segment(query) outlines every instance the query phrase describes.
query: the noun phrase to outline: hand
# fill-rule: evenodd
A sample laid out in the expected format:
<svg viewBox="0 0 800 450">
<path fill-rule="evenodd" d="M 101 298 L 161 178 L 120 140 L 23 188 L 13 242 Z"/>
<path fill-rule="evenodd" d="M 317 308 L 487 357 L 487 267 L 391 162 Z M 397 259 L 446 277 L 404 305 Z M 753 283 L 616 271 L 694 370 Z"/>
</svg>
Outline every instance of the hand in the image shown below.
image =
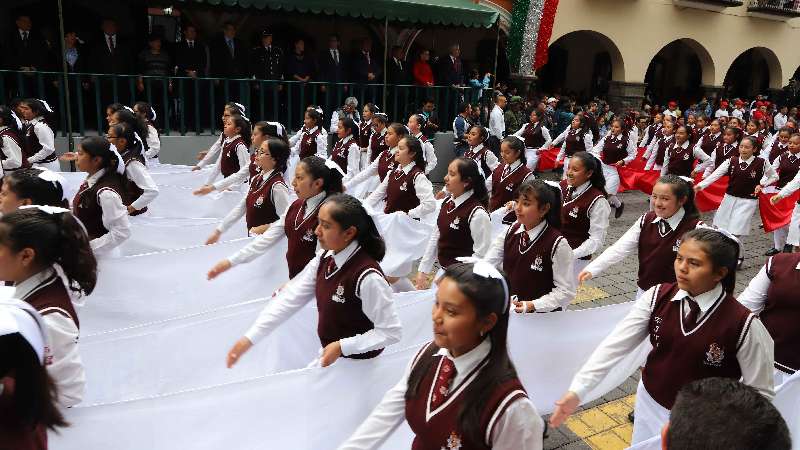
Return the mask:
<svg viewBox="0 0 800 450">
<path fill-rule="evenodd" d="M 503 206 L 509 210 L 514 210 L 515 208 L 515 201 L 509 201 Z"/>
<path fill-rule="evenodd" d="M 525 301 L 513 300 L 512 303 L 514 305 L 516 313 L 531 313 L 535 311 L 535 306 L 532 301 Z"/>
<path fill-rule="evenodd" d="M 582 283 L 586 281 L 590 280 L 593 278 L 593 274 L 589 272 L 584 270 L 579 273 L 578 277 L 578 281 Z"/>
<path fill-rule="evenodd" d="M 205 185 L 192 192 L 194 195 L 199 196 L 203 196 L 208 194 L 214 191 L 216 189 L 211 185 Z"/>
<path fill-rule="evenodd" d="M 423 290 L 428 289 L 429 285 L 428 284 L 428 275 L 422 272 L 419 272 L 416 277 L 415 282 L 415 288 L 418 290 Z"/>
<path fill-rule="evenodd" d="M 260 235 L 264 233 L 269 229 L 270 225 L 271 224 L 264 224 L 264 225 L 253 227 L 249 229 L 250 236 L 251 235 Z"/>
<path fill-rule="evenodd" d="M 440 191 L 436 193 L 435 198 L 436 199 L 438 200 L 443 199 L 445 198 L 447 194 L 443 191 Z"/>
<path fill-rule="evenodd" d="M 67 152 L 65 153 L 59 157 L 59 160 L 64 161 L 73 161 L 77 160 L 77 152 Z"/>
<path fill-rule="evenodd" d="M 758 195 L 759 194 L 763 191 L 763 187 L 760 185 L 755 186 L 754 195 Z"/>
<path fill-rule="evenodd" d="M 625 165 L 625 161 L 623 160 L 621 160 L 616 163 L 615 162 L 615 166 L 619 167 L 623 167 Z"/>
<path fill-rule="evenodd" d="M 329 366 L 335 362 L 342 354 L 341 346 L 340 341 L 336 341 L 329 344 L 324 348 L 323 353 L 320 359 L 320 363 L 321 367 L 325 367 Z"/>
<path fill-rule="evenodd" d="M 230 269 L 232 266 L 231 262 L 226 259 L 217 263 L 207 274 L 207 280 L 211 280 L 215 278 L 224 272 Z"/>
<path fill-rule="evenodd" d="M 205 243 L 205 245 L 209 245 L 214 244 L 219 241 L 220 235 L 221 237 L 221 232 L 218 230 L 214 230 L 214 231 L 208 238 Z"/>
<path fill-rule="evenodd" d="M 783 199 L 778 195 L 771 197 L 770 200 L 769 200 L 772 205 L 775 205 L 781 201 Z"/>
<path fill-rule="evenodd" d="M 191 170 L 194 171 L 198 171 L 202 169 L 201 167 L 196 165 L 197 166 L 193 166 Z"/>
<path fill-rule="evenodd" d="M 580 401 L 577 395 L 571 391 L 567 391 L 561 399 L 555 402 L 556 407 L 550 418 L 549 423 L 551 427 L 559 427 L 570 415 L 574 413 L 578 406 Z"/>
<path fill-rule="evenodd" d="M 701 191 L 702 190 L 699 185 L 695 185 L 693 188 L 694 192 L 697 193 Z"/>
<path fill-rule="evenodd" d="M 130 216 L 131 215 L 132 215 L 138 211 L 138 210 L 133 207 L 134 206 L 129 205 L 128 207 L 127 205 L 127 210 Z"/>
<path fill-rule="evenodd" d="M 249 339 L 245 337 L 241 337 L 228 352 L 226 364 L 229 369 L 238 362 L 239 358 L 251 348 L 253 344 Z"/>
<path fill-rule="evenodd" d="M 202 151 L 198 152 L 197 157 L 196 156 L 197 161 L 202 161 L 200 160 L 204 159 L 208 152 L 208 150 L 204 150 L 206 151 Z"/>
</svg>

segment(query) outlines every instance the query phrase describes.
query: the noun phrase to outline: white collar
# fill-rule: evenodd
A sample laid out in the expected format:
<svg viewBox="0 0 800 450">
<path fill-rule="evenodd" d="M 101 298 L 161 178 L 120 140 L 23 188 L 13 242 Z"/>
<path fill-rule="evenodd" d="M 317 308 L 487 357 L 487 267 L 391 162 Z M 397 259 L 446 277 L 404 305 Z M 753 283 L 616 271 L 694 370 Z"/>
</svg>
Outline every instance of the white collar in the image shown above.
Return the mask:
<svg viewBox="0 0 800 450">
<path fill-rule="evenodd" d="M 342 250 L 337 253 L 335 253 L 331 250 L 326 251 L 323 257 L 332 256 L 337 267 L 337 268 L 341 268 L 360 248 L 358 241 L 354 239 Z"/>
<path fill-rule="evenodd" d="M 454 203 L 456 207 L 460 206 L 463 203 L 470 198 L 473 194 L 473 190 L 471 189 L 466 191 L 457 197 L 453 198 L 452 196 L 451 199 Z"/>
<path fill-rule="evenodd" d="M 423 136 L 423 134 L 420 130 L 420 132 L 413 135 L 415 137 L 418 139 L 422 136 Z"/>
<path fill-rule="evenodd" d="M 242 137 L 238 134 L 232 137 L 228 137 L 226 136 L 223 142 L 226 144 L 232 142 L 238 138 Z"/>
<path fill-rule="evenodd" d="M 313 196 L 305 201 L 306 208 L 305 212 L 306 216 L 312 211 L 316 209 L 319 204 L 326 198 L 327 192 L 323 191 Z"/>
<path fill-rule="evenodd" d="M 474 154 L 476 154 L 482 150 L 485 144 L 481 143 L 474 147 L 470 147 L 469 151 Z"/>
<path fill-rule="evenodd" d="M 443 356 L 449 359 L 454 363 L 456 370 L 456 375 L 452 382 L 451 386 L 456 386 L 482 362 L 489 354 L 492 347 L 491 338 L 486 337 L 477 346 L 468 352 L 457 357 L 453 357 L 448 349 L 442 348 L 437 352 L 435 356 Z"/>
<path fill-rule="evenodd" d="M 391 147 L 389 150 L 390 154 L 394 155 L 395 154 L 397 153 L 398 149 L 398 148 L 396 145 L 395 147 Z"/>
<path fill-rule="evenodd" d="M 741 164 L 742 162 L 749 166 L 752 161 L 756 158 L 755 153 L 748 158 L 749 159 L 744 160 L 740 158 L 739 160 Z"/>
<path fill-rule="evenodd" d="M 406 175 L 409 174 L 416 164 L 415 160 L 414 162 L 413 160 L 412 162 L 402 167 L 401 169 Z"/>
<path fill-rule="evenodd" d="M 529 238 L 533 238 L 539 235 L 545 227 L 547 225 L 547 221 L 543 219 L 540 223 L 531 229 L 527 231 Z M 525 231 L 525 227 L 521 224 L 520 225 L 514 234 L 520 234 Z"/>
<path fill-rule="evenodd" d="M 676 146 L 681 148 L 686 149 L 689 147 L 690 143 L 691 142 L 687 139 L 683 144 L 677 144 L 677 140 L 675 143 Z"/>
<path fill-rule="evenodd" d="M 347 144 L 352 139 L 353 135 L 351 134 L 347 136 L 338 142 L 342 143 L 339 145 L 343 146 Z"/>
<path fill-rule="evenodd" d="M 9 128 L 8 126 L 2 125 L 4 126 L 0 126 L 0 132 L 1 132 Z"/>
<path fill-rule="evenodd" d="M 573 188 L 572 197 L 572 199 L 574 199 L 581 195 L 587 190 L 591 187 L 591 180 L 589 180 L 578 186 Z M 566 185 L 569 187 L 569 184 Z"/>
<path fill-rule="evenodd" d="M 101 168 L 101 169 L 97 171 L 97 172 L 90 176 L 85 180 L 87 184 L 90 188 L 95 185 L 106 172 L 106 168 Z"/>
<path fill-rule="evenodd" d="M 498 111 L 502 112 L 503 110 L 499 105 L 495 104 L 493 109 L 493 113 L 494 111 Z"/>
<path fill-rule="evenodd" d="M 309 130 L 306 130 L 305 133 L 309 135 L 314 133 L 319 127 L 318 125 L 313 128 Z"/>
<path fill-rule="evenodd" d="M 721 133 L 721 130 L 720 132 L 714 133 L 709 133 L 709 137 L 712 139 L 716 139 Z"/>
<path fill-rule="evenodd" d="M 275 169 L 272 169 L 266 172 L 261 172 L 261 174 L 262 180 L 266 180 L 270 178 L 270 177 L 275 171 Z"/>
<path fill-rule="evenodd" d="M 693 297 L 687 292 L 681 289 L 679 289 L 671 301 L 679 301 L 688 296 L 695 300 L 701 309 L 701 313 L 705 314 L 717 301 L 720 297 L 723 291 L 723 286 L 718 282 L 714 288 L 706 292 Z"/>
<path fill-rule="evenodd" d="M 522 164 L 521 160 L 519 158 L 509 165 L 507 165 L 509 171 L 513 171 L 512 172 Z"/>
<path fill-rule="evenodd" d="M 672 230 L 676 230 L 678 226 L 684 217 L 685 215 L 685 210 L 682 206 L 677 212 L 670 217 L 665 219 L 658 216 L 650 223 L 657 223 L 661 221 L 666 221 L 670 226 Z"/>
<path fill-rule="evenodd" d="M 28 295 L 43 282 L 54 275 L 56 271 L 51 267 L 49 267 L 33 275 L 20 283 L 15 285 L 15 291 L 12 298 L 23 299 Z"/>
</svg>

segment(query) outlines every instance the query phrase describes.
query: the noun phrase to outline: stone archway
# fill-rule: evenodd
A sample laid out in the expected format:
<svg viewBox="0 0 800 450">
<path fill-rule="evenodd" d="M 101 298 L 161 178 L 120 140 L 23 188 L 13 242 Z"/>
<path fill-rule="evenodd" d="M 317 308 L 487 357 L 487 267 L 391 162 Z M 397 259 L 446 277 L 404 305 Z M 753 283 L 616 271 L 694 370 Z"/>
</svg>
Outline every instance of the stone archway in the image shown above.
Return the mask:
<svg viewBox="0 0 800 450">
<path fill-rule="evenodd" d="M 729 96 L 734 97 L 751 97 L 760 93 L 765 93 L 770 90 L 776 90 L 781 88 L 782 78 L 782 70 L 780 62 L 776 54 L 770 49 L 763 47 L 753 47 L 743 52 L 735 58 L 728 69 L 723 83 Z"/>
<path fill-rule="evenodd" d="M 650 62 L 645 77 L 648 93 L 653 102 L 663 104 L 674 99 L 681 104 L 690 104 L 702 98 L 704 94 L 703 86 L 713 85 L 715 74 L 715 64 L 708 50 L 701 44 L 693 39 L 683 38 L 671 42 L 660 49 Z"/>
</svg>

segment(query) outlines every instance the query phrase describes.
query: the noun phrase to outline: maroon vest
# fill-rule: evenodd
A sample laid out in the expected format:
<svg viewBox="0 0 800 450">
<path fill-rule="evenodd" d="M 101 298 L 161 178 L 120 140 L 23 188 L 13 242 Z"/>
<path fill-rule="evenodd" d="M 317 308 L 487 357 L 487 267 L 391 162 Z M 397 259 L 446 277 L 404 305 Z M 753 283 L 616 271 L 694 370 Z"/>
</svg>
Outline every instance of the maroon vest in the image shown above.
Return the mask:
<svg viewBox="0 0 800 450">
<path fill-rule="evenodd" d="M 75 311 L 70 297 L 64 284 L 60 278 L 54 274 L 40 284 L 30 292 L 22 299 L 31 305 L 43 316 L 55 313 L 60 314 L 70 319 L 79 327 L 79 323 L 78 316 Z"/>
<path fill-rule="evenodd" d="M 0 388 L 2 388 L 2 393 L 0 393 L 0 442 L 3 449 L 24 450 L 43 450 L 48 449 L 47 428 L 41 424 L 31 427 L 23 423 L 16 413 L 16 406 L 14 403 L 15 379 L 10 377 L 0 377 Z"/>
<path fill-rule="evenodd" d="M 248 179 L 253 180 L 251 179 L 260 173 L 260 169 L 257 165 L 255 161 L 257 154 L 255 151 L 250 155 L 250 162 L 248 167 L 248 171 L 249 175 Z"/>
<path fill-rule="evenodd" d="M 348 171 L 348 157 L 351 146 L 355 143 L 352 138 L 349 137 L 339 140 L 335 143 L 329 158 L 336 163 L 346 175 Z"/>
<path fill-rule="evenodd" d="M 240 137 L 236 137 L 236 138 L 227 143 L 223 143 L 220 164 L 220 169 L 223 177 L 227 177 L 236 173 L 241 169 L 236 149 L 239 144 L 244 145 L 244 140 Z"/>
<path fill-rule="evenodd" d="M 82 189 L 77 192 L 73 200 L 73 213 L 81 222 L 84 226 L 90 239 L 95 239 L 109 232 L 102 223 L 102 210 L 97 196 L 104 190 L 108 189 L 118 194 L 124 200 L 124 189 L 121 183 L 121 179 L 114 173 L 106 173 L 90 188 Z"/>
<path fill-rule="evenodd" d="M 9 128 L 4 128 L 0 133 L 0 161 L 7 159 L 9 157 L 2 150 L 2 137 L 8 137 L 14 141 L 21 149 L 21 155 L 22 159 L 20 168 L 28 168 L 32 165 L 28 162 L 26 153 L 24 149 L 24 144 L 20 140 L 19 136 Z M 3 169 L 7 172 L 11 172 L 19 169 L 17 168 L 13 169 Z"/>
<path fill-rule="evenodd" d="M 639 219 L 640 233 L 638 244 L 638 280 L 637 284 L 640 289 L 646 290 L 657 284 L 664 283 L 671 283 L 676 281 L 675 274 L 672 269 L 676 255 L 684 234 L 697 226 L 699 219 L 688 219 L 685 215 L 676 228 L 662 236 L 659 230 L 658 223 L 652 223 L 657 216 L 652 211 L 645 214 Z"/>
<path fill-rule="evenodd" d="M 277 184 L 285 185 L 282 174 L 275 170 L 271 174 L 268 179 L 264 180 L 262 174 L 258 174 L 251 181 L 246 198 L 246 224 L 248 229 L 259 226 L 272 223 L 279 219 L 279 215 L 272 200 L 272 189 Z"/>
<path fill-rule="evenodd" d="M 464 153 L 464 157 L 472 159 L 481 167 L 484 178 L 488 178 L 492 171 L 488 165 L 486 160 L 486 156 L 487 148 L 482 144 L 477 147 L 471 147 Z"/>
<path fill-rule="evenodd" d="M 627 151 L 628 141 L 628 132 L 624 132 L 619 135 L 617 140 L 614 136 L 609 135 L 605 138 L 602 153 L 602 162 L 608 165 L 612 165 L 625 159 L 628 155 Z"/>
<path fill-rule="evenodd" d="M 771 165 L 777 157 L 788 150 L 788 146 L 780 147 L 777 137 L 771 148 L 769 153 L 768 160 Z"/>
<path fill-rule="evenodd" d="M 649 324 L 650 341 L 653 347 L 642 370 L 642 381 L 649 394 L 664 408 L 671 409 L 678 391 L 685 385 L 697 380 L 712 377 L 739 379 L 742 372 L 736 356 L 754 316 L 732 296 L 723 292 L 714 305 L 701 317 L 694 329 L 684 332 L 683 315 L 686 301 L 671 301 L 679 289 L 676 283 L 660 284 L 651 303 L 653 307 Z"/>
<path fill-rule="evenodd" d="M 123 198 L 123 201 L 126 206 L 130 206 L 134 202 L 139 199 L 144 192 L 136 183 L 129 179 L 126 174 L 125 183 L 127 198 Z M 134 161 L 139 161 L 142 165 L 146 167 L 146 163 L 143 154 L 133 155 L 126 153 L 123 157 L 123 161 L 127 170 L 128 165 Z M 146 212 L 148 208 L 146 207 L 136 211 L 130 215 L 134 216 L 142 214 Z"/>
<path fill-rule="evenodd" d="M 375 328 L 373 323 L 364 313 L 360 296 L 360 283 L 366 273 L 373 272 L 385 277 L 378 263 L 367 254 L 363 249 L 359 248 L 341 267 L 329 274 L 327 270 L 329 261 L 334 258 L 330 256 L 321 259 L 317 272 L 315 289 L 316 301 L 319 316 L 317 330 L 322 347 L 342 339 L 365 333 Z M 356 355 L 348 355 L 347 358 L 362 359 L 374 358 L 384 350 L 379 349 Z"/>
<path fill-rule="evenodd" d="M 671 146 L 674 142 L 674 135 L 669 137 L 661 136 L 656 144 L 656 149 L 655 164 L 663 167 L 667 148 Z"/>
<path fill-rule="evenodd" d="M 458 386 L 452 386 L 450 395 L 432 414 L 430 418 L 426 418 L 429 407 L 429 398 L 440 369 L 443 356 L 435 356 L 438 349 L 432 342 L 426 346 L 417 359 L 435 358 L 422 378 L 414 395 L 406 399 L 405 416 L 408 423 L 415 436 L 411 450 L 433 450 L 446 449 L 479 450 L 491 449 L 491 443 L 482 442 L 473 442 L 460 426 L 459 419 L 460 412 L 465 406 L 464 393 L 470 384 L 474 382 L 488 362 L 488 357 L 481 362 Z M 481 436 L 492 435 L 493 427 L 511 403 L 516 400 L 527 395 L 520 381 L 516 377 L 506 380 L 500 380 L 492 385 L 493 391 L 483 409 L 480 422 Z"/>
<path fill-rule="evenodd" d="M 288 209 L 286 214 L 284 227 L 288 242 L 286 257 L 288 265 L 290 279 L 295 277 L 315 256 L 317 244 L 317 238 L 314 231 L 318 224 L 318 219 L 317 215 L 322 202 L 315 209 L 308 217 L 304 219 L 304 202 L 301 198 L 293 202 Z"/>
<path fill-rule="evenodd" d="M 386 204 L 384 210 L 385 214 L 390 214 L 394 212 L 401 211 L 408 213 L 412 209 L 420 205 L 420 201 L 416 194 L 414 183 L 417 176 L 424 176 L 424 171 L 415 165 L 407 174 L 401 169 L 394 170 L 388 175 L 388 179 L 386 195 Z"/>
<path fill-rule="evenodd" d="M 719 133 L 716 138 L 712 138 L 710 132 L 705 132 L 700 140 L 700 147 L 707 155 L 711 156 L 714 150 L 721 141 L 722 137 L 722 132 Z"/>
<path fill-rule="evenodd" d="M 792 374 L 800 368 L 800 332 L 798 325 L 800 318 L 800 298 L 797 293 L 800 288 L 800 271 L 796 268 L 800 260 L 800 253 L 786 253 L 773 256 L 767 263 L 767 274 L 770 280 L 765 307 L 759 316 L 765 326 L 774 340 L 775 367 L 784 372 Z"/>
<path fill-rule="evenodd" d="M 542 132 L 542 127 L 540 121 L 535 124 L 531 123 L 526 124 L 525 128 L 522 135 L 526 148 L 533 148 L 537 149 L 541 147 L 545 144 L 545 139 Z"/>
<path fill-rule="evenodd" d="M 388 149 L 383 150 L 379 157 L 377 169 L 379 178 L 381 182 L 383 181 L 389 172 L 393 171 L 396 166 L 396 163 L 394 158 L 394 154 Z"/>
<path fill-rule="evenodd" d="M 371 137 L 373 133 L 371 121 L 365 120 L 360 122 L 358 126 L 359 131 L 358 144 L 359 148 L 368 148 L 370 143 Z"/>
<path fill-rule="evenodd" d="M 779 177 L 777 184 L 777 188 L 782 188 L 792 180 L 800 170 L 800 154 L 793 154 L 787 151 L 782 154 L 780 163 L 777 169 Z"/>
<path fill-rule="evenodd" d="M 564 142 L 565 148 L 565 153 L 566 157 L 572 157 L 576 153 L 582 151 L 586 151 L 584 140 L 585 131 L 574 132 L 571 128 L 568 132 Z"/>
<path fill-rule="evenodd" d="M 519 300 L 529 301 L 537 299 L 550 292 L 554 289 L 553 274 L 553 257 L 559 242 L 565 238 L 553 227 L 547 223 L 539 234 L 531 239 L 527 247 L 521 247 L 521 234 L 516 231 L 522 226 L 518 221 L 508 229 L 504 242 L 503 270 L 506 274 L 509 280 L 511 295 L 516 295 Z"/>
<path fill-rule="evenodd" d="M 29 158 L 44 148 L 39 141 L 37 136 L 34 131 L 37 125 L 41 126 L 50 127 L 43 121 L 39 121 L 31 124 L 25 129 L 25 144 L 22 148 L 25 159 Z M 39 162 L 44 163 L 52 162 L 56 160 L 56 153 L 55 151 Z"/>
<path fill-rule="evenodd" d="M 321 133 L 320 127 L 316 127 L 315 131 L 311 133 L 307 132 L 304 132 L 302 137 L 300 143 L 299 157 L 301 160 L 307 157 L 316 155 L 318 150 L 316 140 L 317 136 Z"/>
<path fill-rule="evenodd" d="M 370 150 L 370 163 L 372 162 L 380 155 L 384 152 L 389 152 L 389 147 L 385 141 L 385 134 L 378 133 L 373 131 L 370 137 L 370 142 L 369 146 Z"/>
<path fill-rule="evenodd" d="M 756 156 L 746 169 L 742 170 L 739 161 L 739 156 L 735 156 L 730 159 L 730 166 L 728 171 L 729 181 L 726 194 L 741 198 L 751 199 L 755 198 L 754 194 L 755 188 L 759 183 L 764 174 L 766 160 Z"/>
<path fill-rule="evenodd" d="M 567 200 L 567 180 L 561 180 L 560 185 L 562 200 L 562 206 L 560 214 L 561 222 L 561 233 L 566 238 L 572 249 L 579 247 L 583 242 L 589 238 L 589 231 L 590 223 L 589 212 L 593 204 L 599 199 L 604 197 L 603 193 L 594 187 L 590 187 L 578 197 L 571 200 Z M 588 260 L 592 258 L 590 254 L 580 259 Z"/>
<path fill-rule="evenodd" d="M 490 211 L 494 211 L 502 207 L 507 203 L 515 199 L 517 190 L 521 184 L 531 172 L 525 164 L 521 164 L 508 174 L 505 169 L 509 166 L 505 164 L 499 164 L 492 174 L 492 187 L 489 205 Z"/>
<path fill-rule="evenodd" d="M 443 269 L 456 262 L 457 257 L 467 257 L 473 254 L 473 241 L 470 228 L 470 219 L 477 209 L 484 209 L 483 205 L 473 195 L 457 207 L 452 209 L 448 208 L 447 204 L 451 197 L 446 200 L 442 206 L 437 221 L 437 226 L 440 234 L 438 242 L 438 261 Z"/>
<path fill-rule="evenodd" d="M 650 145 L 655 137 L 660 134 L 660 132 L 663 126 L 661 123 L 655 123 L 648 126 L 648 138 L 646 142 L 646 145 Z"/>
<path fill-rule="evenodd" d="M 666 173 L 690 178 L 695 159 L 693 153 L 693 148 L 689 142 L 685 149 L 682 147 L 673 139 L 673 144 L 669 147 L 670 157 Z"/>
<path fill-rule="evenodd" d="M 737 152 L 738 146 L 734 144 L 729 145 L 724 143 L 720 141 L 716 148 L 715 167 L 718 167 L 724 161 L 738 154 Z"/>
</svg>

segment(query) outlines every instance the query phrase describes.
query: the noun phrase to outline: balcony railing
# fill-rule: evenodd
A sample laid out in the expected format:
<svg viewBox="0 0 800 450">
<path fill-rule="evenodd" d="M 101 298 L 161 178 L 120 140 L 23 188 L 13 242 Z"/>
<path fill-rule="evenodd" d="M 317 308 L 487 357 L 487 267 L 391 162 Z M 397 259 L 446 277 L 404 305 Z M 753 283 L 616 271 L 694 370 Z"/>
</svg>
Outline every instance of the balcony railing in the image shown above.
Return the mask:
<svg viewBox="0 0 800 450">
<path fill-rule="evenodd" d="M 748 7 L 748 11 L 789 17 L 800 17 L 800 0 L 750 0 Z"/>
</svg>

